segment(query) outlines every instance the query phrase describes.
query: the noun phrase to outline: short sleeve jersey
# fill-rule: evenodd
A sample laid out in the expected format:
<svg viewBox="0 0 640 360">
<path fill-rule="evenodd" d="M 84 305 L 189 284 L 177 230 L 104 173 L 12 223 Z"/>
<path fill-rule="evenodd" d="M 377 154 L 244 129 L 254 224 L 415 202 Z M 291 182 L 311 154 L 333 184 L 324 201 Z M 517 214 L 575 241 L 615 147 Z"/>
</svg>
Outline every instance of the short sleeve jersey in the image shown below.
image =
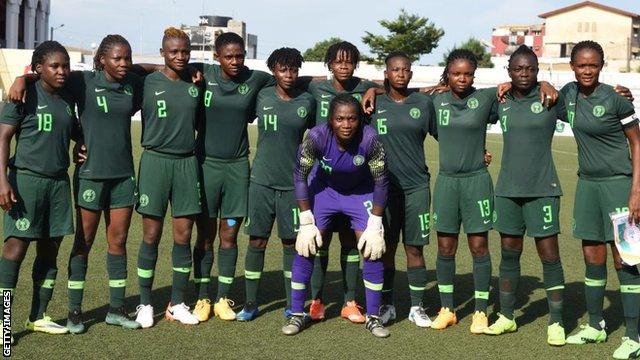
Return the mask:
<svg viewBox="0 0 640 360">
<path fill-rule="evenodd" d="M 72 134 L 76 129 L 77 123 L 72 96 L 64 91 L 54 94 L 48 93 L 42 86 L 42 80 L 27 85 L 25 103 L 6 103 L 2 110 L 0 123 L 16 126 L 16 144 L 14 154 L 10 161 L 10 166 L 20 169 L 26 169 L 50 177 L 60 176 L 66 173 L 69 166 L 69 147 Z"/>
<path fill-rule="evenodd" d="M 343 194 L 373 192 L 373 203 L 384 207 L 386 203 L 388 186 L 388 179 L 384 149 L 374 129 L 367 125 L 362 126 L 361 130 L 355 134 L 351 142 L 345 149 L 341 149 L 329 125 L 325 123 L 317 126 L 310 130 L 299 148 L 296 169 L 294 173 L 295 191 L 296 199 L 301 200 L 309 199 L 307 179 L 315 162 L 319 162 L 318 171 L 312 182 L 312 186 L 318 182 Z"/>
<path fill-rule="evenodd" d="M 496 196 L 511 197 L 536 197 L 561 196 L 562 192 L 551 152 L 551 146 L 557 119 L 566 119 L 566 111 L 562 93 L 554 106 L 548 109 L 543 106 L 539 99 L 540 95 L 540 88 L 538 86 L 525 96 L 520 98 L 507 94 L 505 103 L 499 104 L 499 120 L 503 135 L 503 150 L 502 161 L 495 191 Z"/>
<path fill-rule="evenodd" d="M 202 128 L 198 135 L 198 145 L 204 149 L 205 156 L 220 159 L 236 159 L 248 156 L 249 152 L 249 146 L 247 130 L 247 124 L 255 119 L 256 100 L 259 91 L 265 87 L 274 84 L 273 77 L 266 72 L 244 68 L 237 79 L 227 80 L 223 79 L 220 65 L 203 64 L 204 84 L 205 88 L 203 98 L 205 120 Z"/>
<path fill-rule="evenodd" d="M 447 175 L 457 175 L 475 172 L 486 167 L 484 161 L 484 155 L 487 125 L 497 122 L 497 109 L 496 88 L 487 88 L 483 89 L 475 89 L 463 99 L 458 99 L 451 92 L 447 92 L 433 96 L 433 103 L 438 120 L 437 123 L 439 147 L 440 173 Z"/>
<path fill-rule="evenodd" d="M 97 70 L 83 72 L 71 77 L 67 87 L 74 97 L 78 106 L 79 115 L 83 133 L 84 142 L 87 148 L 87 159 L 79 168 L 78 177 L 86 179 L 107 179 L 129 177 L 134 175 L 131 136 L 131 116 L 140 109 L 142 97 L 142 79 L 134 73 L 129 72 L 121 82 L 110 82 L 106 79 L 104 71 Z"/>
<path fill-rule="evenodd" d="M 432 100 L 424 94 L 416 92 L 411 94 L 402 102 L 396 102 L 386 94 L 376 96 L 376 112 L 371 115 L 371 126 L 377 130 L 378 136 L 384 147 L 387 160 L 390 183 L 395 187 L 406 191 L 421 187 L 427 186 L 430 176 L 425 160 L 424 147 L 424 141 L 428 133 L 436 137 L 436 119 Z"/>
<path fill-rule="evenodd" d="M 146 149 L 171 154 L 186 154 L 193 153 L 195 148 L 195 132 L 201 98 L 201 90 L 193 83 L 183 80 L 172 80 L 168 78 L 159 70 L 145 77 L 142 111 L 143 130 L 142 137 L 142 146 Z"/>
<path fill-rule="evenodd" d="M 307 129 L 313 126 L 315 115 L 315 101 L 309 93 L 303 92 L 294 98 L 286 101 L 280 98 L 276 92 L 276 88 L 272 86 L 265 88 L 259 92 L 256 105 L 256 113 L 258 117 L 258 134 L 256 154 L 253 163 L 250 178 L 252 182 L 280 190 L 293 190 L 293 171 L 295 167 L 297 150 Z"/>
<path fill-rule="evenodd" d="M 346 91 L 339 91 L 334 88 L 332 80 L 311 81 L 308 86 L 308 91 L 312 94 L 316 101 L 316 125 L 325 124 L 328 120 L 329 104 L 334 97 L 340 94 L 346 93 L 350 94 L 360 101 L 362 99 L 362 95 L 370 88 L 379 86 L 375 83 L 367 80 L 356 78 L 358 81 L 353 89 Z"/>
<path fill-rule="evenodd" d="M 579 93 L 578 85 L 575 81 L 564 86 L 561 91 L 565 97 L 568 121 L 571 125 L 578 148 L 578 154 L 579 176 L 597 178 L 632 174 L 632 169 L 628 143 L 623 129 L 628 126 L 638 126 L 633 104 L 615 92 L 612 86 L 605 84 L 600 84 L 587 98 Z"/>
</svg>

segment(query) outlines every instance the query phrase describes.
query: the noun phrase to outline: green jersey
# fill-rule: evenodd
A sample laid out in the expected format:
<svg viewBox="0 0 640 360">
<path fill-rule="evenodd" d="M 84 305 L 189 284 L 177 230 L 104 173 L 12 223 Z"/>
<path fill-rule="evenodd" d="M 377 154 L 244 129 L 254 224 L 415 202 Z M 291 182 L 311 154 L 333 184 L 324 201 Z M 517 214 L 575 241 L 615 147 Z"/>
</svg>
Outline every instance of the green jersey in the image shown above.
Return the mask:
<svg viewBox="0 0 640 360">
<path fill-rule="evenodd" d="M 327 123 L 328 118 L 329 104 L 332 99 L 339 94 L 346 93 L 350 94 L 360 101 L 362 99 L 362 95 L 370 88 L 379 86 L 376 83 L 355 77 L 357 80 L 356 85 L 353 89 L 345 91 L 339 91 L 334 88 L 332 80 L 311 81 L 308 86 L 308 91 L 312 94 L 316 101 L 316 125 Z"/>
<path fill-rule="evenodd" d="M 27 85 L 25 103 L 6 103 L 2 110 L 0 118 L 0 123 L 16 126 L 16 144 L 14 155 L 10 160 L 10 165 L 19 169 L 26 169 L 46 176 L 53 177 L 65 174 L 69 166 L 69 148 L 70 140 L 77 130 L 77 119 L 73 110 L 75 106 L 71 94 L 62 91 L 53 95 L 44 90 L 40 81 Z"/>
<path fill-rule="evenodd" d="M 78 174 L 80 178 L 89 179 L 107 179 L 129 177 L 134 175 L 131 136 L 131 116 L 140 109 L 142 97 L 142 79 L 135 74 L 129 72 L 122 82 L 108 82 L 102 70 L 73 73 L 67 87 L 74 97 L 78 106 L 84 141 L 87 148 L 87 160 L 80 166 Z"/>
<path fill-rule="evenodd" d="M 376 96 L 376 112 L 371 115 L 371 125 L 375 128 L 384 147 L 387 158 L 389 177 L 392 185 L 403 190 L 410 190 L 428 185 L 430 177 L 426 163 L 423 144 L 428 133 L 437 137 L 436 119 L 432 101 L 427 95 L 415 92 L 410 95 L 402 102 L 397 103 L 386 94 Z"/>
<path fill-rule="evenodd" d="M 205 90 L 203 97 L 205 121 L 202 130 L 198 135 L 198 141 L 199 147 L 203 148 L 205 156 L 220 159 L 236 159 L 248 156 L 249 152 L 247 125 L 255 119 L 256 99 L 259 91 L 266 86 L 273 85 L 275 81 L 271 75 L 263 71 L 251 70 L 245 67 L 236 79 L 228 80 L 223 79 L 220 65 L 194 64 L 203 68 Z"/>
<path fill-rule="evenodd" d="M 590 177 L 607 177 L 619 175 L 632 175 L 632 169 L 628 143 L 623 128 L 630 126 L 638 126 L 633 104 L 614 91 L 613 87 L 602 83 L 587 97 L 579 94 L 578 85 L 575 81 L 564 86 L 561 91 L 565 98 L 567 113 L 567 120 L 571 125 L 578 148 L 578 154 L 579 176 Z"/>
<path fill-rule="evenodd" d="M 280 190 L 294 190 L 293 173 L 296 163 L 297 150 L 302 141 L 306 129 L 313 127 L 315 114 L 315 101 L 309 93 L 304 92 L 289 101 L 282 100 L 277 94 L 274 87 L 268 87 L 259 92 L 255 110 L 258 117 L 258 132 L 257 149 L 250 176 L 251 181 L 261 185 L 268 186 Z"/>
<path fill-rule="evenodd" d="M 142 138 L 142 145 L 145 149 L 172 154 L 189 154 L 195 151 L 195 134 L 196 126 L 200 113 L 199 107 L 201 98 L 201 90 L 195 85 L 190 82 L 182 80 L 172 80 L 168 78 L 159 70 L 145 77 L 144 86 L 144 94 L 142 106 L 142 123 L 143 127 Z"/>
<path fill-rule="evenodd" d="M 455 175 L 475 172 L 486 167 L 484 158 L 487 124 L 497 122 L 497 107 L 496 88 L 486 88 L 484 89 L 475 89 L 463 99 L 459 99 L 450 92 L 441 93 L 432 97 L 438 121 L 437 122 L 439 147 L 440 172 L 446 175 Z"/>
<path fill-rule="evenodd" d="M 561 94 L 556 104 L 548 110 L 540 103 L 540 88 L 538 86 L 524 97 L 520 98 L 507 94 L 505 103 L 499 104 L 498 109 L 499 120 L 503 134 L 503 153 L 500 171 L 495 190 L 495 195 L 506 197 L 546 197 L 561 196 L 562 192 L 551 152 L 551 146 L 557 119 L 566 119 L 566 111 L 563 97 Z"/>
</svg>

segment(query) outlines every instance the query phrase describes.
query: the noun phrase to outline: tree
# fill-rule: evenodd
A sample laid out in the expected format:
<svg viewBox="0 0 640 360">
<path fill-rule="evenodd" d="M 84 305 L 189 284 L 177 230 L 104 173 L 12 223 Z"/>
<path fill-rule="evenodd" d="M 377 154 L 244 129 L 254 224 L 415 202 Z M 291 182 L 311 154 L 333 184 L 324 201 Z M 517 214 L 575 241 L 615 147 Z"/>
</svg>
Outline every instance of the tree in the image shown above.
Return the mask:
<svg viewBox="0 0 640 360">
<path fill-rule="evenodd" d="M 328 48 L 332 45 L 336 43 L 342 42 L 343 40 L 337 37 L 331 37 L 331 38 L 318 42 L 312 47 L 306 50 L 303 55 L 305 61 L 323 61 Z"/>
<path fill-rule="evenodd" d="M 454 49 L 466 49 L 472 52 L 475 56 L 478 62 L 478 67 L 483 68 L 492 68 L 495 66 L 491 61 L 491 57 L 490 53 L 486 51 L 486 47 L 481 41 L 477 39 L 472 37 L 470 38 L 459 46 L 454 45 Z M 443 62 L 439 63 L 440 66 L 446 66 L 446 60 L 449 54 L 453 49 L 449 49 L 443 56 Z"/>
<path fill-rule="evenodd" d="M 375 35 L 367 31 L 362 41 L 370 47 L 371 52 L 375 54 L 377 62 L 381 63 L 384 59 L 386 55 L 393 51 L 402 51 L 408 54 L 411 60 L 415 61 L 419 59 L 420 55 L 429 53 L 438 46 L 438 42 L 444 34 L 444 30 L 435 26 L 428 18 L 419 16 L 415 14 L 409 14 L 402 8 L 399 15 L 395 20 L 380 20 L 379 24 L 388 30 L 389 35 Z"/>
</svg>

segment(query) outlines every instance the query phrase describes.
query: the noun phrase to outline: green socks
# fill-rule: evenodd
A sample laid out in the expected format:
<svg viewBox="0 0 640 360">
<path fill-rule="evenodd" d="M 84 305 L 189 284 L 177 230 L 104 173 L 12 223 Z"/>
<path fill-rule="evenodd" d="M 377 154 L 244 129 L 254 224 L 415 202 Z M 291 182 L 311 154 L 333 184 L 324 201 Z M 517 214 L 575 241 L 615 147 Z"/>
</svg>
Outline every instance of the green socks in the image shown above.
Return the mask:
<svg viewBox="0 0 640 360">
<path fill-rule="evenodd" d="M 514 312 L 516 300 L 516 293 L 521 271 L 520 263 L 521 251 L 518 251 L 502 248 L 501 253 L 499 288 L 499 293 L 501 313 L 509 319 L 514 320 Z"/>
<path fill-rule="evenodd" d="M 247 248 L 245 260 L 245 276 L 246 298 L 246 302 L 249 303 L 257 304 L 257 297 L 261 276 L 264 266 L 265 248 L 257 248 L 250 245 Z"/>
<path fill-rule="evenodd" d="M 411 306 L 421 306 L 423 299 L 424 292 L 426 288 L 427 284 L 427 272 L 426 267 L 408 267 L 407 270 L 408 283 L 410 292 Z"/>
<path fill-rule="evenodd" d="M 474 292 L 475 304 L 475 311 L 481 311 L 485 313 L 487 308 L 489 293 L 489 289 L 491 278 L 491 274 L 492 268 L 490 255 L 488 254 L 484 256 L 473 257 L 473 273 L 475 293 Z"/>
<path fill-rule="evenodd" d="M 0 261 L 0 289 L 7 289 L 14 290 L 16 286 L 20 267 L 20 263 L 15 261 L 9 260 L 1 256 Z"/>
<path fill-rule="evenodd" d="M 236 264 L 238 255 L 238 251 L 237 247 L 227 249 L 225 248 L 219 248 L 218 257 L 218 278 L 217 301 L 221 298 L 227 298 L 235 276 Z"/>
<path fill-rule="evenodd" d="M 209 291 L 209 287 L 211 279 L 211 270 L 213 266 L 213 250 L 210 246 L 207 251 L 197 247 L 194 247 L 193 252 L 193 258 L 194 282 L 196 287 L 197 297 L 199 299 L 210 299 Z"/>
<path fill-rule="evenodd" d="M 68 283 L 68 301 L 69 311 L 80 311 L 83 299 L 84 286 L 87 270 L 87 257 L 79 255 L 75 255 L 72 253 L 69 260 L 68 269 L 68 274 L 69 278 Z"/>
<path fill-rule="evenodd" d="M 291 270 L 294 257 L 296 253 L 294 246 L 284 246 L 283 248 L 282 267 L 283 271 L 284 285 L 286 296 L 286 308 L 289 309 L 291 308 Z"/>
<path fill-rule="evenodd" d="M 151 294 L 154 277 L 154 273 L 158 255 L 158 249 L 157 245 L 150 245 L 143 241 L 142 240 L 138 255 L 137 273 L 139 282 L 140 298 L 140 304 L 145 305 L 151 305 Z"/>
<path fill-rule="evenodd" d="M 347 248 L 341 247 L 341 264 L 343 285 L 344 297 L 344 303 L 355 300 L 359 273 L 360 259 L 359 251 L 355 248 Z M 326 265 L 325 267 L 325 273 L 326 271 Z"/>
<path fill-rule="evenodd" d="M 382 290 L 383 304 L 389 305 L 393 304 L 394 292 L 394 284 L 396 268 L 384 268 L 383 273 L 383 288 Z"/>
<path fill-rule="evenodd" d="M 310 283 L 311 291 L 311 299 L 321 299 L 322 297 L 323 290 L 326 274 L 328 263 L 328 250 L 318 249 L 315 257 L 313 270 Z"/>
<path fill-rule="evenodd" d="M 185 295 L 187 290 L 192 262 L 190 245 L 181 245 L 173 243 L 172 251 L 173 279 L 171 295 L 171 301 L 172 305 L 180 304 L 185 302 Z"/>
<path fill-rule="evenodd" d="M 623 268 L 617 271 L 618 278 L 620 283 L 620 289 L 626 328 L 625 335 L 627 337 L 634 341 L 638 341 L 638 329 L 640 310 L 640 275 L 636 266 L 627 266 L 623 265 Z"/>
<path fill-rule="evenodd" d="M 436 262 L 436 273 L 441 303 L 441 307 L 448 307 L 452 312 L 454 308 L 453 297 L 454 286 L 455 266 L 455 257 L 451 257 L 438 254 Z"/>
<path fill-rule="evenodd" d="M 56 259 L 45 258 L 36 256 L 33 266 L 32 274 L 33 284 L 32 304 L 29 319 L 32 321 L 42 318 L 52 297 L 54 287 L 58 269 L 57 268 Z"/>
<path fill-rule="evenodd" d="M 549 310 L 549 324 L 558 323 L 563 327 L 563 303 L 564 281 L 564 277 L 563 268 L 560 260 L 552 262 L 542 262 L 543 270 L 543 280 L 546 291 Z"/>
<path fill-rule="evenodd" d="M 127 259 L 126 254 L 120 255 L 107 254 L 107 267 L 109 279 L 109 295 L 111 308 L 116 309 L 123 307 L 125 295 L 127 274 Z M 86 272 L 86 263 L 85 265 L 85 274 Z M 82 300 L 82 294 L 79 299 Z"/>
<path fill-rule="evenodd" d="M 602 314 L 606 283 L 607 283 L 607 273 L 606 264 L 599 265 L 586 263 L 585 280 L 585 298 L 586 308 L 589 315 L 589 326 L 601 331 L 600 323 L 603 319 Z"/>
</svg>

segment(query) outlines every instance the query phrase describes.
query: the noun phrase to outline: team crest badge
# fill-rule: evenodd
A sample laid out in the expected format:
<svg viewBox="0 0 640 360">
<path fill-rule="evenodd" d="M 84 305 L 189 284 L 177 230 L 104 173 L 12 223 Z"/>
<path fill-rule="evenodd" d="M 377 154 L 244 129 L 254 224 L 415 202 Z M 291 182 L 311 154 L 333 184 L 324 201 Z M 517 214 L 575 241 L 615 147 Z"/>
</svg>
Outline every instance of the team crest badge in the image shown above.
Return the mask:
<svg viewBox="0 0 640 360">
<path fill-rule="evenodd" d="M 123 92 L 127 95 L 133 96 L 133 89 L 131 85 L 129 84 L 125 84 L 123 88 Z"/>
<path fill-rule="evenodd" d="M 467 107 L 471 109 L 476 109 L 479 105 L 479 101 L 475 98 L 470 98 L 467 102 Z"/>
<path fill-rule="evenodd" d="M 596 105 L 593 109 L 593 115 L 596 117 L 600 117 L 604 115 L 606 110 L 605 110 L 604 106 L 600 105 Z"/>
<path fill-rule="evenodd" d="M 363 100 L 362 99 L 362 95 L 360 94 L 352 94 L 353 97 L 359 101 Z"/>
<path fill-rule="evenodd" d="M 16 229 L 20 231 L 25 231 L 29 229 L 30 225 L 30 221 L 26 218 L 21 218 L 17 220 L 16 219 L 15 225 Z"/>
<path fill-rule="evenodd" d="M 297 110 L 297 114 L 300 118 L 304 118 L 307 114 L 307 109 L 304 107 L 299 107 Z"/>
<path fill-rule="evenodd" d="M 250 89 L 248 85 L 245 83 L 243 83 L 238 86 L 238 92 L 243 95 L 247 94 L 248 93 Z"/>
<path fill-rule="evenodd" d="M 565 125 L 563 122 L 557 122 L 555 131 L 558 133 L 562 133 L 564 131 Z"/>
<path fill-rule="evenodd" d="M 543 110 L 543 106 L 539 101 L 538 103 L 537 101 L 533 103 L 530 108 L 533 113 L 538 114 L 542 112 Z"/>
<path fill-rule="evenodd" d="M 142 194 L 139 199 L 139 204 L 142 208 L 143 207 L 147 206 L 149 202 L 149 198 L 148 195 L 144 194 Z"/>
<path fill-rule="evenodd" d="M 188 90 L 189 95 L 195 98 L 196 97 L 198 96 L 199 92 L 197 87 L 193 86 L 191 86 Z"/>
<path fill-rule="evenodd" d="M 89 203 L 94 201 L 96 196 L 96 195 L 95 191 L 91 189 L 88 189 L 83 192 L 82 197 L 84 201 Z"/>
<path fill-rule="evenodd" d="M 360 165 L 364 164 L 365 159 L 364 158 L 362 155 L 356 155 L 353 159 L 353 164 L 356 166 L 362 166 Z"/>
<path fill-rule="evenodd" d="M 411 108 L 409 113 L 412 118 L 417 119 L 420 117 L 421 113 L 420 109 L 416 108 Z"/>
</svg>

